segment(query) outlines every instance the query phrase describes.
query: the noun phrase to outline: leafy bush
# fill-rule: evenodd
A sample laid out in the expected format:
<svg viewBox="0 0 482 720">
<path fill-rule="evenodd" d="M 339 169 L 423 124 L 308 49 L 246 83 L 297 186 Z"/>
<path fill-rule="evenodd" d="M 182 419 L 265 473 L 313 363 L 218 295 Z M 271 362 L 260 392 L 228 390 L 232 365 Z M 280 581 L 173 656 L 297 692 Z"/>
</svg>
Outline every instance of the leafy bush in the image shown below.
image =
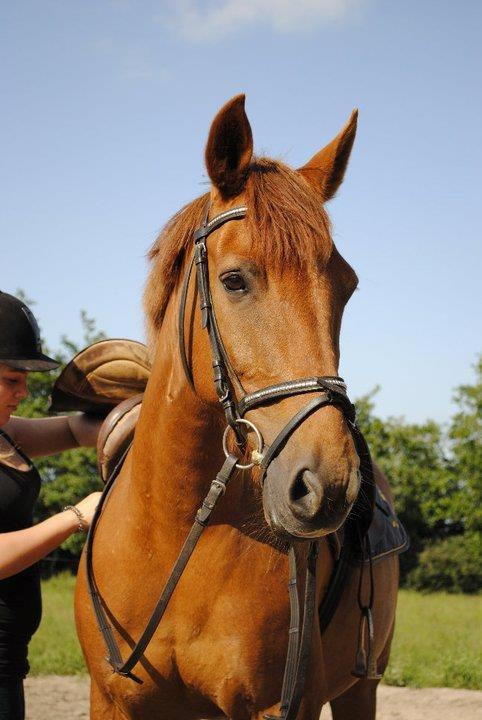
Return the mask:
<svg viewBox="0 0 482 720">
<path fill-rule="evenodd" d="M 427 592 L 443 590 L 454 593 L 460 592 L 469 593 L 474 593 L 482 591 L 482 533 L 474 532 L 447 538 L 429 546 L 420 553 L 417 566 L 410 573 L 406 582 L 412 588 Z"/>
<path fill-rule="evenodd" d="M 474 592 L 481 580 L 474 565 L 480 557 L 480 540 L 482 529 L 482 355 L 475 365 L 475 383 L 456 387 L 454 398 L 457 410 L 448 427 L 431 420 L 420 423 L 408 423 L 402 418 L 379 419 L 374 413 L 373 398 L 378 388 L 356 401 L 359 423 L 367 439 L 373 456 L 390 481 L 395 500 L 396 510 L 410 537 L 410 549 L 400 557 L 402 585 L 416 583 L 415 587 L 422 587 L 424 573 L 431 577 L 424 589 L 446 589 L 451 591 L 466 588 L 465 592 Z M 416 568 L 423 554 L 427 567 L 417 572 Z M 432 563 L 437 563 L 440 569 L 432 577 Z M 464 552 L 456 550 L 463 545 L 466 549 L 467 563 L 464 559 Z M 461 538 L 466 533 L 467 541 Z M 461 576 L 466 572 L 467 578 Z"/>
</svg>

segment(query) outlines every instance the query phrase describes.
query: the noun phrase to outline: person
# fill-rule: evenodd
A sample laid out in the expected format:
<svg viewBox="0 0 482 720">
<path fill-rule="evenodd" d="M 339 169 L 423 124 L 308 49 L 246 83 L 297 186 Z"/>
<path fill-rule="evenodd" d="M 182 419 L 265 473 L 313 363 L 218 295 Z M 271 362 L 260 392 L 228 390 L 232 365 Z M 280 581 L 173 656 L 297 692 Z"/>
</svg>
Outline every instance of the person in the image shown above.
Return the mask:
<svg viewBox="0 0 482 720">
<path fill-rule="evenodd" d="M 40 475 L 30 458 L 55 453 L 78 446 L 94 447 L 102 420 L 80 413 L 69 416 L 33 419 L 14 416 L 19 404 L 28 395 L 27 380 L 29 371 L 49 371 L 58 367 L 58 363 L 42 352 L 38 326 L 29 308 L 20 300 L 9 294 L 0 292 L 0 720 L 24 720 L 25 712 L 23 681 L 28 672 L 28 643 L 39 625 L 41 617 L 41 600 L 38 561 L 58 546 L 73 533 L 87 530 L 101 495 L 96 492 L 44 521 L 33 526 L 33 509 L 40 490 Z"/>
</svg>

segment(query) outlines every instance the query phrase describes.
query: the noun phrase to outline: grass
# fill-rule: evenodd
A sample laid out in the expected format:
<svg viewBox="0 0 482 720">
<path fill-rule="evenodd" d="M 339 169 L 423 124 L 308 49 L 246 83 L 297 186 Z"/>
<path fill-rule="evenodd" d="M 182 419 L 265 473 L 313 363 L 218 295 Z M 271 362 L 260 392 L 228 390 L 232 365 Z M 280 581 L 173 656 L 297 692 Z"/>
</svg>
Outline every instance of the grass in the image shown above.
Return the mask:
<svg viewBox="0 0 482 720">
<path fill-rule="evenodd" d="M 390 663 L 383 680 L 388 684 L 418 687 L 431 687 L 442 686 L 460 688 L 482 689 L 482 600 L 481 596 L 451 595 L 443 593 L 424 595 L 411 591 L 401 591 L 398 605 L 397 624 Z M 75 579 L 67 574 L 61 574 L 43 583 L 44 615 L 40 629 L 31 642 L 29 654 L 32 674 L 85 674 L 85 667 L 76 636 L 73 617 L 73 595 Z"/>
<path fill-rule="evenodd" d="M 31 674 L 36 675 L 52 674 L 67 675 L 86 674 L 86 668 L 77 638 L 74 621 L 73 604 L 73 597 L 76 578 L 66 572 L 53 577 L 42 584 L 43 617 L 40 628 L 31 641 L 29 649 L 29 660 L 31 667 Z"/>
<path fill-rule="evenodd" d="M 389 666 L 384 676 L 385 683 L 393 685 L 419 687 L 444 687 L 482 689 L 482 596 L 456 595 L 444 593 L 422 594 L 412 591 L 400 591 L 396 629 Z"/>
</svg>

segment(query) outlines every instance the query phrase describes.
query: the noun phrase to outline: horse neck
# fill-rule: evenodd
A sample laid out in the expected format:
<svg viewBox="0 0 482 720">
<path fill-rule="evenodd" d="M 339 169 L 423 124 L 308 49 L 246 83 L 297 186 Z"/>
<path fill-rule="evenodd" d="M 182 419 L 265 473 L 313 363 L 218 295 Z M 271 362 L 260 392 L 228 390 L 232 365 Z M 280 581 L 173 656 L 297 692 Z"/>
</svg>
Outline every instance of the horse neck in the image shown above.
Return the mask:
<svg viewBox="0 0 482 720">
<path fill-rule="evenodd" d="M 208 406 L 192 391 L 184 374 L 177 344 L 177 317 L 173 308 L 168 309 L 158 340 L 151 376 L 143 399 L 142 410 L 137 426 L 132 455 L 131 475 L 134 501 L 139 503 L 148 502 L 150 515 L 154 515 L 164 524 L 181 530 L 193 523 L 194 515 L 224 459 L 222 448 L 223 419 L 217 407 Z M 176 305 L 174 298 L 171 306 Z"/>
<path fill-rule="evenodd" d="M 137 524 L 141 522 L 145 534 L 150 537 L 152 543 L 161 542 L 167 535 L 171 541 L 176 535 L 182 542 L 194 520 L 195 514 L 225 458 L 222 449 L 222 437 L 226 422 L 218 408 L 207 405 L 193 392 L 185 375 L 178 348 L 176 297 L 170 303 L 157 344 L 153 368 L 143 400 L 141 414 L 137 425 L 130 465 L 130 514 Z M 269 547 L 268 564 L 278 572 L 279 566 L 272 562 L 274 548 L 281 548 L 266 528 L 258 486 L 247 471 L 235 475 L 224 498 L 216 509 L 216 515 L 220 523 L 225 522 L 227 527 L 237 527 L 249 543 L 251 537 Z M 318 579 L 321 588 L 327 585 L 332 566 L 329 552 L 324 559 Z M 302 556 L 306 555 L 307 544 L 301 551 Z M 281 550 L 281 557 L 286 557 L 286 550 Z M 327 542 L 322 542 L 326 552 Z"/>
</svg>

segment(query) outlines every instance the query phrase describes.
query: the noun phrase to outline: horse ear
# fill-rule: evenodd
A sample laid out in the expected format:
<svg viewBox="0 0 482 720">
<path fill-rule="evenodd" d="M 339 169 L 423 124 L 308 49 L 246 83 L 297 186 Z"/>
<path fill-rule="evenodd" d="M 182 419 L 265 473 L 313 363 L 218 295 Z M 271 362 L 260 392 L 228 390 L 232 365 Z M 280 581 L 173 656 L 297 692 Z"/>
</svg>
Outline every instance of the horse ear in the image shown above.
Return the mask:
<svg viewBox="0 0 482 720">
<path fill-rule="evenodd" d="M 328 201 L 333 197 L 343 180 L 350 156 L 356 133 L 357 125 L 358 110 L 354 109 L 350 118 L 340 133 L 331 142 L 315 155 L 308 163 L 298 170 L 312 186 L 321 192 L 324 201 Z"/>
<path fill-rule="evenodd" d="M 245 95 L 241 94 L 233 98 L 223 106 L 214 119 L 210 131 L 205 152 L 206 167 L 211 180 L 224 198 L 232 197 L 240 193 L 244 186 L 253 150 L 253 143 L 251 127 L 244 109 Z"/>
</svg>

